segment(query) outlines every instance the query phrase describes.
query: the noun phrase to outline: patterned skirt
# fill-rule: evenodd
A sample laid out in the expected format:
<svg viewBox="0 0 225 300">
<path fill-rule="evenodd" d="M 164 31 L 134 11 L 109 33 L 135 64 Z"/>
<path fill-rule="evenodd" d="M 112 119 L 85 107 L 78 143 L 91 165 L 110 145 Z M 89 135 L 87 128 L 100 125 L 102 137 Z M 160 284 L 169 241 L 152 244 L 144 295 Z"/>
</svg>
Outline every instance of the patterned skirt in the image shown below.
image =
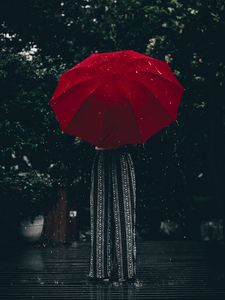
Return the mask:
<svg viewBox="0 0 225 300">
<path fill-rule="evenodd" d="M 93 161 L 91 177 L 90 210 L 91 236 L 91 248 L 88 278 L 99 279 L 111 278 L 121 280 L 136 279 L 136 185 L 134 168 L 131 156 L 125 146 L 120 148 L 107 150 L 97 150 Z"/>
</svg>

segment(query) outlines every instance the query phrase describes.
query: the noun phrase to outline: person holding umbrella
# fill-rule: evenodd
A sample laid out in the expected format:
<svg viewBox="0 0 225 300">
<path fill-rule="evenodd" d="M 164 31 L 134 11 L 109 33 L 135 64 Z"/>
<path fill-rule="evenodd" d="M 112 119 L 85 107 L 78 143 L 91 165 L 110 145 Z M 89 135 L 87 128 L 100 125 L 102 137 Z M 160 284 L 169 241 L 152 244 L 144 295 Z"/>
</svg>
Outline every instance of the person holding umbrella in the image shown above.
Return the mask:
<svg viewBox="0 0 225 300">
<path fill-rule="evenodd" d="M 136 182 L 133 162 L 127 145 L 142 144 L 160 130 L 176 120 L 179 105 L 184 89 L 171 70 L 167 62 L 159 60 L 132 50 L 114 51 L 116 52 L 95 53 L 62 74 L 52 98 L 49 102 L 60 124 L 62 131 L 70 135 L 79 137 L 95 146 L 96 152 L 92 167 L 91 176 L 90 211 L 91 235 L 91 245 L 89 269 L 87 277 L 91 280 L 106 282 L 136 282 L 136 241 L 135 237 L 136 215 Z"/>
<path fill-rule="evenodd" d="M 136 277 L 136 185 L 134 167 L 131 156 L 125 145 L 121 147 L 111 148 L 94 147 L 97 151 L 93 161 L 91 176 L 90 211 L 91 221 L 91 253 L 88 278 L 91 280 L 120 283 L 127 282 L 132 282 L 137 285 L 140 281 Z"/>
</svg>

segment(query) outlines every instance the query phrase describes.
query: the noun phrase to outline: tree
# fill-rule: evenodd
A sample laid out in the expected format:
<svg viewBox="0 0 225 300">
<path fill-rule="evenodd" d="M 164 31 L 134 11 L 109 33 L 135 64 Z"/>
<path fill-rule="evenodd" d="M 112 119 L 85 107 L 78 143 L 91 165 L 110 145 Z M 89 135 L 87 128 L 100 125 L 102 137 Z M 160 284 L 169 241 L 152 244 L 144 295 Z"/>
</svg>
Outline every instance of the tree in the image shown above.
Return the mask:
<svg viewBox="0 0 225 300">
<path fill-rule="evenodd" d="M 179 219 L 179 214 L 186 216 L 196 210 L 195 196 L 202 196 L 208 199 L 209 208 L 215 203 L 213 214 L 218 217 L 224 216 L 224 122 L 224 67 L 224 5 L 222 1 L 183 1 L 177 0 L 161 1 L 129 0 L 125 1 L 107 0 L 52 1 L 24 0 L 23 1 L 3 0 L 1 4 L 1 40 L 2 48 L 0 60 L 2 85 L 1 90 L 3 94 L 0 115 L 6 122 L 1 124 L 1 165 L 8 169 L 18 165 L 23 169 L 27 168 L 26 157 L 34 168 L 46 169 L 52 166 L 58 175 L 63 173 L 69 185 L 80 181 L 80 188 L 90 180 L 90 166 L 94 151 L 88 144 L 62 134 L 55 118 L 47 103 L 55 87 L 60 73 L 94 52 L 110 51 L 126 49 L 133 49 L 163 60 L 167 60 L 185 89 L 178 117 L 178 122 L 163 130 L 146 143 L 145 148 L 139 147 L 134 154 L 138 180 L 141 184 L 138 190 L 138 198 L 146 199 L 151 195 L 167 217 Z M 85 193 L 83 200 L 88 198 L 88 188 Z"/>
</svg>

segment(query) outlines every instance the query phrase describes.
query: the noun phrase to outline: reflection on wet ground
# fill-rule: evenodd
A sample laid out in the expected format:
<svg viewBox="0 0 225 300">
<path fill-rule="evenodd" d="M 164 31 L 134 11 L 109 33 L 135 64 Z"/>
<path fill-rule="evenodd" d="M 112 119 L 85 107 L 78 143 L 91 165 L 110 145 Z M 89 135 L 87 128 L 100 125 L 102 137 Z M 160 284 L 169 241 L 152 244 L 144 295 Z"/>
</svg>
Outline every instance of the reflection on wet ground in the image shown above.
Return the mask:
<svg viewBox="0 0 225 300">
<path fill-rule="evenodd" d="M 0 269 L 0 299 L 77 299 L 165 299 L 208 299 L 212 300 L 217 299 L 225 299 L 225 247 L 223 242 L 216 242 L 164 241 L 152 241 L 137 244 L 137 275 L 143 286 L 136 286 L 130 283 L 120 286 L 116 286 L 111 283 L 99 283 L 89 282 L 86 278 L 88 270 L 90 247 L 90 243 L 77 243 L 76 247 L 67 247 L 62 245 L 57 247 L 44 247 L 36 245 L 19 248 L 13 246 L 6 248 L 1 244 Z"/>
</svg>

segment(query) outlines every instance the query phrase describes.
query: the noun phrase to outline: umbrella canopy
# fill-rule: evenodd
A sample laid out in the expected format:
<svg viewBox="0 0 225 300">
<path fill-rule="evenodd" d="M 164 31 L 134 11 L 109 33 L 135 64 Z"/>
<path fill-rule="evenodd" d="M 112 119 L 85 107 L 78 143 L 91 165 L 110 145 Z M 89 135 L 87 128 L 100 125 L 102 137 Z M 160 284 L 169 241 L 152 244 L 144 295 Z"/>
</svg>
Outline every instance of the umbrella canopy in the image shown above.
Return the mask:
<svg viewBox="0 0 225 300">
<path fill-rule="evenodd" d="M 67 134 L 79 137 L 84 140 L 97 146 L 104 147 L 115 147 L 126 144 L 136 144 L 143 143 L 162 128 L 167 126 L 177 118 L 177 114 L 180 102 L 184 89 L 175 76 L 169 66 L 167 62 L 159 60 L 132 50 L 100 53 L 93 54 L 61 75 L 57 86 L 49 102 L 59 122 L 62 131 Z"/>
</svg>

